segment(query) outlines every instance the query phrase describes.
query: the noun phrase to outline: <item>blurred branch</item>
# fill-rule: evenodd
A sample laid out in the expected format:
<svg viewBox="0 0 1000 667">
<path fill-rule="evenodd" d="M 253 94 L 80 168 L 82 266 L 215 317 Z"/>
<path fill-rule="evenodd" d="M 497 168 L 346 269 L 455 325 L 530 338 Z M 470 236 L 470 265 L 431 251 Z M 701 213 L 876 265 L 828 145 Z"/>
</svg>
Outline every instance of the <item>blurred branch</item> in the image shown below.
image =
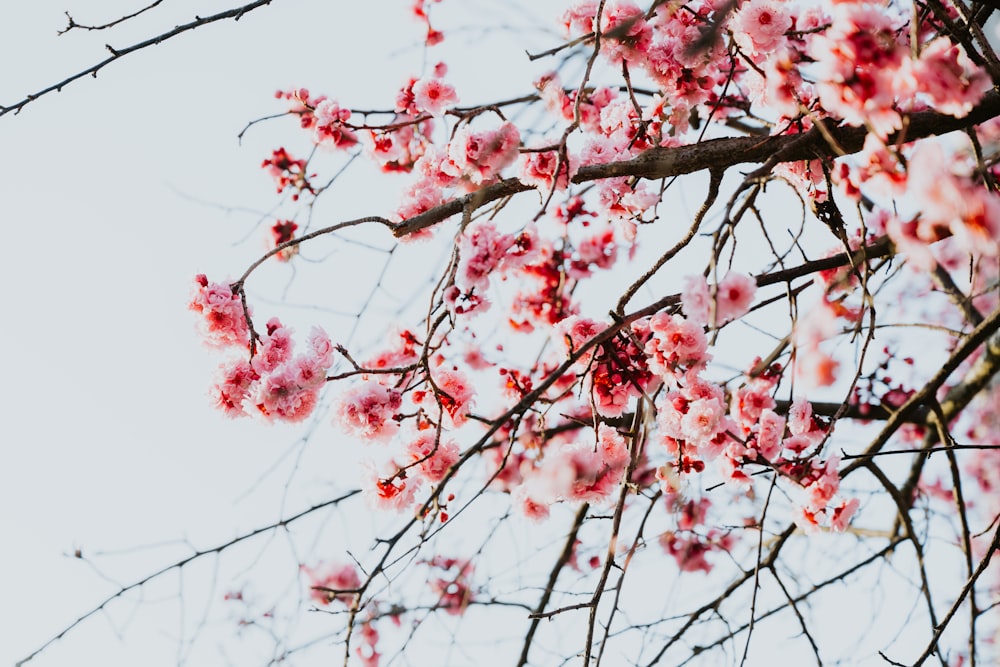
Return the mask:
<svg viewBox="0 0 1000 667">
<path fill-rule="evenodd" d="M 321 509 L 336 505 L 358 494 L 360 490 L 351 490 L 336 498 L 317 504 L 289 517 L 255 529 L 216 546 L 196 551 L 188 556 L 164 567 L 130 584 L 124 586 L 87 612 L 82 615 L 27 656 L 16 663 L 14 667 L 22 667 L 89 618 L 104 610 L 108 605 L 128 592 L 141 587 L 171 571 L 180 569 L 190 563 L 207 555 L 218 554 L 242 542 L 287 526 Z"/>
</svg>

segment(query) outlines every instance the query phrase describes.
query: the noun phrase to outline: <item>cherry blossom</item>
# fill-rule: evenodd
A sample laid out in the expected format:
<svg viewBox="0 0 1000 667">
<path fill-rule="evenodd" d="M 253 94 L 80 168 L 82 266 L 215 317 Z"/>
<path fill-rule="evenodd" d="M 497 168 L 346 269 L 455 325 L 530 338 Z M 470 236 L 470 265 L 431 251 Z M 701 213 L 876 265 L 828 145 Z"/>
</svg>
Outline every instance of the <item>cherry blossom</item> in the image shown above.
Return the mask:
<svg viewBox="0 0 1000 667">
<path fill-rule="evenodd" d="M 361 585 L 361 580 L 354 564 L 348 564 L 331 562 L 329 563 L 320 563 L 312 567 L 303 565 L 300 569 L 309 580 L 310 596 L 316 604 L 327 605 L 335 601 L 349 606 L 355 597 L 352 591 L 358 589 Z"/>
<path fill-rule="evenodd" d="M 435 116 L 441 115 L 445 109 L 457 103 L 459 98 L 453 87 L 436 78 L 426 78 L 417 80 L 412 86 L 413 103 L 417 111 L 428 113 Z"/>
<path fill-rule="evenodd" d="M 352 387 L 341 395 L 335 406 L 336 419 L 342 428 L 368 441 L 387 441 L 395 435 L 400 424 L 393 418 L 402 404 L 402 394 L 397 390 L 374 379 L 370 379 Z"/>
<path fill-rule="evenodd" d="M 414 462 L 418 464 L 416 470 L 431 483 L 440 482 L 445 476 L 450 468 L 458 461 L 460 453 L 455 441 L 442 439 L 439 433 L 432 430 L 425 430 L 412 437 L 406 445 L 407 451 Z"/>
<path fill-rule="evenodd" d="M 198 322 L 202 338 L 207 344 L 218 347 L 246 345 L 249 339 L 249 330 L 241 298 L 238 293 L 233 291 L 229 285 L 209 282 L 205 275 L 197 275 L 189 308 L 202 316 Z"/>
</svg>

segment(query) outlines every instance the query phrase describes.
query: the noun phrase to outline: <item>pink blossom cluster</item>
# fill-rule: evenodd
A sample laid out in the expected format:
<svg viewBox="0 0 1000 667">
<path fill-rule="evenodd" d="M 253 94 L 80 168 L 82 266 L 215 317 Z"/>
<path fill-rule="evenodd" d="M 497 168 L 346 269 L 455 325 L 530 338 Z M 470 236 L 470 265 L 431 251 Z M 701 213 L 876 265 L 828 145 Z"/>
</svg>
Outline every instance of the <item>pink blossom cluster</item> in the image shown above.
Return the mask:
<svg viewBox="0 0 1000 667">
<path fill-rule="evenodd" d="M 443 41 L 444 37 L 443 33 L 432 27 L 429 17 L 427 8 L 430 4 L 439 2 L 442 0 L 413 0 L 411 8 L 411 12 L 416 19 L 423 23 L 426 28 L 425 43 L 428 47 L 437 45 Z"/>
<path fill-rule="evenodd" d="M 548 192 L 554 189 L 559 190 L 565 190 L 577 168 L 577 160 L 576 156 L 567 152 L 562 154 L 557 150 L 538 147 L 522 153 L 517 165 L 518 178 L 522 182 L 533 186 L 543 192 Z M 558 179 L 556 176 L 558 168 Z"/>
<path fill-rule="evenodd" d="M 664 532 L 659 539 L 660 546 L 674 558 L 680 571 L 709 573 L 714 568 L 708 557 L 713 553 L 730 551 L 737 542 L 729 531 L 713 527 L 705 529 L 708 514 L 711 504 L 708 498 L 690 499 L 685 500 L 680 494 L 668 493 L 664 496 L 667 508 L 671 515 L 676 517 L 677 529 Z"/>
<path fill-rule="evenodd" d="M 406 448 L 411 460 L 416 466 L 416 472 L 430 483 L 438 483 L 442 481 L 450 470 L 458 461 L 460 457 L 460 451 L 458 446 L 453 440 L 443 438 L 440 431 L 433 429 L 424 429 L 408 439 Z"/>
<path fill-rule="evenodd" d="M 479 220 L 471 223 L 460 236 L 458 244 L 458 264 L 451 292 L 446 296 L 454 305 L 452 310 L 458 314 L 467 313 L 488 308 L 489 303 L 485 296 L 490 282 L 490 275 L 500 270 L 509 250 L 514 246 L 515 236 L 511 234 L 501 234 L 490 220 Z"/>
<path fill-rule="evenodd" d="M 342 430 L 367 442 L 390 444 L 390 451 L 380 462 L 366 461 L 361 490 L 372 507 L 400 512 L 413 509 L 417 499 L 416 493 L 425 481 L 433 485 L 441 483 L 460 459 L 461 453 L 457 443 L 444 435 L 444 430 L 462 428 L 473 406 L 475 391 L 463 372 L 448 368 L 439 368 L 417 380 L 417 375 L 404 370 L 374 377 L 364 376 L 340 396 L 334 404 L 335 420 Z M 391 383 L 392 378 L 413 381 L 405 390 Z M 383 354 L 376 358 L 391 364 L 391 356 Z M 411 419 L 412 428 L 401 428 L 402 422 Z M 410 338 L 408 332 L 403 332 L 404 348 Z M 443 522 L 448 518 L 442 505 L 440 517 Z"/>
<path fill-rule="evenodd" d="M 513 496 L 516 507 L 527 517 L 534 520 L 541 520 L 548 517 L 550 505 L 559 501 L 600 503 L 608 501 L 621 484 L 630 456 L 628 446 L 623 436 L 606 424 L 600 424 L 596 431 L 596 442 L 574 442 L 561 445 L 548 444 L 544 458 L 535 465 L 522 469 L 523 483 L 514 489 Z"/>
<path fill-rule="evenodd" d="M 362 494 L 371 508 L 382 510 L 389 510 L 400 512 L 411 510 L 415 502 L 416 492 L 421 485 L 422 481 L 420 477 L 409 477 L 406 464 L 402 465 L 391 459 L 380 465 L 370 461 L 365 463 L 361 479 L 361 486 Z"/>
<path fill-rule="evenodd" d="M 520 135 L 516 125 L 504 120 L 497 128 L 474 131 L 468 122 L 457 129 L 446 147 L 428 147 L 412 165 L 419 178 L 405 191 L 402 201 L 395 214 L 396 219 L 403 220 L 428 210 L 443 202 L 447 189 L 454 188 L 469 190 L 497 181 L 501 171 L 512 163 L 517 156 L 520 143 Z"/>
<path fill-rule="evenodd" d="M 460 181 L 477 187 L 495 181 L 500 171 L 511 164 L 517 158 L 520 141 L 520 134 L 517 126 L 508 121 L 503 121 L 498 128 L 478 131 L 472 129 L 470 124 L 462 125 L 454 134 L 448 146 L 446 158 L 442 160 L 438 168 L 453 178 L 457 185 Z"/>
<path fill-rule="evenodd" d="M 302 421 L 310 415 L 318 402 L 319 393 L 326 381 L 326 372 L 333 363 L 333 345 L 322 329 L 314 326 L 307 340 L 307 349 L 305 353 L 293 356 L 294 343 L 289 329 L 283 327 L 276 317 L 267 322 L 267 333 L 259 339 L 255 355 L 248 362 L 242 357 L 220 365 L 216 381 L 211 390 L 215 404 L 229 416 L 259 415 L 268 420 L 276 419 L 291 422 Z"/>
<path fill-rule="evenodd" d="M 286 99 L 293 102 L 288 112 L 299 116 L 302 128 L 313 130 L 313 140 L 316 144 L 338 149 L 346 149 L 356 144 L 358 139 L 349 122 L 352 112 L 342 107 L 335 101 L 323 96 L 312 97 L 306 87 L 289 91 L 279 91 L 274 95 L 279 99 Z"/>
<path fill-rule="evenodd" d="M 396 112 L 405 113 L 415 116 L 426 113 L 435 116 L 440 116 L 450 107 L 458 103 L 459 99 L 454 87 L 444 82 L 436 72 L 434 76 L 415 79 L 397 97 Z M 439 68 L 443 68 L 443 64 L 439 64 Z"/>
<path fill-rule="evenodd" d="M 913 59 L 901 18 L 894 17 L 875 3 L 837 3 L 833 8 L 830 28 L 815 35 L 809 43 L 809 54 L 816 62 L 817 93 L 825 110 L 851 124 L 866 124 L 882 138 L 901 127 L 902 121 L 897 101 L 906 101 L 911 107 L 920 95 L 931 108 L 960 117 L 966 115 L 992 86 L 985 72 L 971 62 L 961 49 L 943 36 L 922 47 L 918 58 Z"/>
<path fill-rule="evenodd" d="M 649 331 L 643 321 L 635 325 L 628 335 L 616 337 L 598 346 L 577 361 L 576 368 L 586 374 L 585 389 L 588 401 L 597 414 L 607 417 L 621 416 L 632 400 L 644 393 L 653 382 L 643 345 L 649 337 Z M 556 339 L 565 349 L 568 355 L 576 352 L 593 337 L 605 329 L 606 325 L 587 318 L 571 316 L 558 323 L 554 330 Z"/>
<path fill-rule="evenodd" d="M 359 641 L 357 646 L 354 649 L 354 654 L 359 658 L 361 667 L 379 667 L 380 661 L 382 656 L 377 649 L 378 642 L 380 638 L 379 632 L 376 628 L 372 619 L 369 619 L 362 623 L 357 633 Z"/>
<path fill-rule="evenodd" d="M 290 187 L 295 190 L 292 196 L 296 200 L 302 192 L 309 192 L 315 194 L 315 191 L 310 183 L 306 171 L 307 161 L 294 158 L 282 147 L 273 151 L 271 157 L 264 160 L 261 165 L 275 179 L 278 194 Z"/>
<path fill-rule="evenodd" d="M 402 394 L 399 390 L 376 379 L 368 379 L 351 387 L 340 396 L 334 408 L 337 422 L 344 431 L 365 441 L 375 441 L 386 442 L 394 437 L 399 428 L 398 412 L 402 404 Z"/>
<path fill-rule="evenodd" d="M 708 343 L 702 327 L 688 319 L 678 315 L 671 315 L 667 313 L 659 313 L 650 318 L 649 325 L 651 336 L 645 347 L 649 367 L 654 373 L 664 376 L 682 376 L 689 371 L 697 371 L 703 368 L 711 358 L 707 350 Z"/>
<path fill-rule="evenodd" d="M 451 615 L 461 616 L 473 600 L 473 594 L 471 583 L 474 567 L 471 561 L 440 556 L 436 556 L 426 563 L 433 573 L 428 577 L 428 585 L 437 598 L 436 607 L 444 610 Z"/>
<path fill-rule="evenodd" d="M 940 144 L 924 142 L 915 148 L 907 163 L 906 194 L 917 207 L 917 214 L 906 220 L 896 217 L 891 217 L 886 225 L 887 232 L 915 265 L 926 270 L 932 268 L 936 260 L 929 247 L 934 242 L 951 237 L 962 251 L 976 257 L 996 257 L 1000 252 L 1000 198 L 978 182 L 974 173 L 974 165 L 957 154 L 947 155 Z"/>
<path fill-rule="evenodd" d="M 357 569 L 352 563 L 320 563 L 312 567 L 304 565 L 300 566 L 300 570 L 304 573 L 309 582 L 310 596 L 317 605 L 327 605 L 335 601 L 350 607 L 355 597 L 354 591 L 360 588 L 361 582 Z"/>
<path fill-rule="evenodd" d="M 782 466 L 784 473 L 790 477 L 797 477 L 803 491 L 795 519 L 798 526 L 807 532 L 812 532 L 824 525 L 837 532 L 844 531 L 859 506 L 858 498 L 842 499 L 837 495 L 840 485 L 838 470 L 840 460 L 839 456 L 832 456 L 823 463 L 813 459 L 801 464 L 791 463 Z"/>
<path fill-rule="evenodd" d="M 537 327 L 547 328 L 576 313 L 579 307 L 571 301 L 570 294 L 575 281 L 567 279 L 565 252 L 550 240 L 536 235 L 529 229 L 518 237 L 518 242 L 527 245 L 530 249 L 518 273 L 524 287 L 516 293 L 510 307 L 509 323 L 516 331 L 531 332 Z"/>
<path fill-rule="evenodd" d="M 580 126 L 589 133 L 599 132 L 600 128 L 601 111 L 613 100 L 617 97 L 616 91 L 608 87 L 597 87 L 593 90 L 585 91 L 581 97 L 578 90 L 565 91 L 557 72 L 549 72 L 536 79 L 534 83 L 547 110 L 555 116 L 565 121 L 573 122 L 578 109 Z"/>
<path fill-rule="evenodd" d="M 710 288 L 704 276 L 700 275 L 689 276 L 685 279 L 682 294 L 682 301 L 685 314 L 690 321 L 706 326 L 720 325 L 738 319 L 747 313 L 753 301 L 756 291 L 756 283 L 753 278 L 744 274 L 728 273 L 718 284 Z"/>
<path fill-rule="evenodd" d="M 244 310 L 240 295 L 227 284 L 209 282 L 205 274 L 200 274 L 196 277 L 189 308 L 202 316 L 197 320 L 202 338 L 207 344 L 218 347 L 246 345 L 249 341 L 249 329 L 247 323 L 247 314 Z"/>
<path fill-rule="evenodd" d="M 669 109 L 663 109 L 664 118 L 680 133 L 689 128 L 690 113 L 695 107 L 713 100 L 717 95 L 716 90 L 726 83 L 724 43 L 710 44 L 707 52 L 699 53 L 687 47 L 699 40 L 702 26 L 720 17 L 717 12 L 725 3 L 710 1 L 687 3 L 684 11 L 657 11 L 647 18 L 644 10 L 634 2 L 620 0 L 604 3 L 599 29 L 602 35 L 602 55 L 613 64 L 624 62 L 630 67 L 643 70 L 656 84 L 663 99 L 669 101 Z M 599 4 L 592 0 L 584 0 L 575 4 L 564 14 L 562 22 L 568 36 L 579 37 L 593 33 Z"/>
<path fill-rule="evenodd" d="M 279 220 L 269 228 L 269 249 L 273 249 L 293 239 L 299 226 L 293 221 L 289 220 Z M 298 252 L 299 246 L 295 245 L 283 249 L 274 256 L 280 261 L 286 262 L 291 260 Z"/>
<path fill-rule="evenodd" d="M 234 348 L 248 356 L 233 359 L 220 365 L 215 382 L 210 392 L 215 405 L 230 417 L 253 415 L 293 422 L 305 419 L 315 407 L 320 390 L 326 381 L 326 371 L 333 363 L 333 344 L 322 329 L 314 326 L 307 340 L 307 352 L 293 357 L 294 344 L 290 331 L 275 317 L 267 322 L 265 335 L 252 338 L 248 323 L 249 311 L 244 310 L 240 294 L 227 285 L 209 282 L 204 275 L 198 275 L 189 308 L 200 314 L 199 327 L 206 343 L 216 347 Z"/>
</svg>

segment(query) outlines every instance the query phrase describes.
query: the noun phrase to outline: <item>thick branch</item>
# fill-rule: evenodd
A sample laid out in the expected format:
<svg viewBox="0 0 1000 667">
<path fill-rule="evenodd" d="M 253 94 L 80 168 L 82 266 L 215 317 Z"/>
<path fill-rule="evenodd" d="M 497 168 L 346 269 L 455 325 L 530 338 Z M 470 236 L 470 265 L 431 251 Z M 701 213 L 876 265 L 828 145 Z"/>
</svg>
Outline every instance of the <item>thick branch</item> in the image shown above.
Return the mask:
<svg viewBox="0 0 1000 667">
<path fill-rule="evenodd" d="M 571 180 L 577 184 L 615 177 L 635 177 L 654 180 L 673 177 L 709 169 L 723 170 L 739 164 L 764 163 L 777 157 L 779 162 L 788 162 L 837 157 L 841 151 L 848 154 L 859 152 L 863 146 L 867 131 L 864 127 L 835 127 L 826 129 L 837 145 L 836 150 L 818 129 L 814 129 L 802 134 L 765 137 L 734 137 L 714 139 L 679 147 L 650 149 L 630 160 L 581 167 Z M 990 92 L 968 116 L 960 118 L 932 111 L 919 112 L 909 115 L 903 130 L 890 136 L 890 142 L 906 142 L 963 129 L 1000 115 L 1000 93 Z M 469 204 L 475 209 L 491 202 L 533 188 L 514 179 L 506 179 L 459 198 L 454 199 L 400 223 L 394 230 L 395 236 L 401 237 L 429 227 L 459 213 Z"/>
</svg>

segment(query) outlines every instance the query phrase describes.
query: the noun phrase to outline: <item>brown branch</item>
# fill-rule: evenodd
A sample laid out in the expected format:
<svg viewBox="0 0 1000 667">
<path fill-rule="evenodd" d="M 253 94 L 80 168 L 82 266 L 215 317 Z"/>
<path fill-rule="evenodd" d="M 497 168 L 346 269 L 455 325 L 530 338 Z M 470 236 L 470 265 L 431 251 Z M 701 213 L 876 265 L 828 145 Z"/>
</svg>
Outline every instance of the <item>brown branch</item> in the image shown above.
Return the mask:
<svg viewBox="0 0 1000 667">
<path fill-rule="evenodd" d="M 221 20 L 230 19 L 239 20 L 245 14 L 262 6 L 271 4 L 272 0 L 256 0 L 248 4 L 205 17 L 199 17 L 188 23 L 180 25 L 169 31 L 157 36 L 121 49 L 116 49 L 106 44 L 106 48 L 113 54 L 104 60 L 61 81 L 28 95 L 18 102 L 8 105 L 0 105 L 0 117 L 12 112 L 16 115 L 27 105 L 39 98 L 53 92 L 60 92 L 65 86 L 89 75 L 96 77 L 98 72 L 111 63 L 125 56 L 148 47 L 157 45 L 178 35 Z"/>
<path fill-rule="evenodd" d="M 949 420 L 958 414 L 1000 368 L 1000 308 L 998 308 L 962 341 L 937 373 L 928 380 L 921 389 L 913 394 L 887 421 L 881 432 L 874 438 L 864 452 L 868 457 L 880 451 L 895 433 L 919 408 L 927 406 L 928 402 L 961 364 L 983 344 L 987 343 L 987 349 L 962 381 L 951 390 L 941 402 L 942 413 Z M 864 464 L 867 459 L 861 459 L 846 467 L 841 473 L 842 479 Z M 928 422 L 936 418 L 930 414 Z"/>
<path fill-rule="evenodd" d="M 556 583 L 561 572 L 571 559 L 575 550 L 575 544 L 578 533 L 589 510 L 589 505 L 585 502 L 578 510 L 562 551 L 551 571 L 541 598 L 538 604 L 529 616 L 531 620 L 517 665 L 517 667 L 524 667 L 527 663 L 528 657 L 532 642 L 543 613 L 555 589 Z"/>
<path fill-rule="evenodd" d="M 616 177 L 633 177 L 656 180 L 712 169 L 722 170 L 739 164 L 764 163 L 766 168 L 753 173 L 766 172 L 777 163 L 835 157 L 841 153 L 852 154 L 862 150 L 867 131 L 864 127 L 845 127 L 824 128 L 835 142 L 837 149 L 832 148 L 824 133 L 815 128 L 803 134 L 765 137 L 730 137 L 709 140 L 690 145 L 667 148 L 652 148 L 629 160 L 581 167 L 571 180 L 578 184 Z M 889 144 L 899 141 L 909 142 L 966 128 L 1000 115 L 1000 93 L 990 92 L 964 119 L 932 111 L 920 112 L 908 115 L 905 136 L 890 135 Z M 477 208 L 495 200 L 534 188 L 515 179 L 506 179 L 445 203 L 401 222 L 393 231 L 398 238 L 429 227 L 461 212 L 466 205 L 472 204 Z"/>
<path fill-rule="evenodd" d="M 161 4 L 164 0 L 156 0 L 150 4 L 128 15 L 123 16 L 106 24 L 90 26 L 77 23 L 68 12 L 64 12 L 68 21 L 67 27 L 56 34 L 61 35 L 75 29 L 90 31 L 96 31 L 108 29 L 138 16 L 156 7 Z"/>
<path fill-rule="evenodd" d="M 938 640 L 950 621 L 963 603 L 965 598 L 971 591 L 976 581 L 986 570 L 994 553 L 1000 551 L 1000 527 L 998 527 L 984 557 L 973 574 L 967 582 L 940 624 L 936 625 L 933 637 L 919 659 L 913 663 L 913 667 L 920 667 L 935 650 Z"/>
</svg>

